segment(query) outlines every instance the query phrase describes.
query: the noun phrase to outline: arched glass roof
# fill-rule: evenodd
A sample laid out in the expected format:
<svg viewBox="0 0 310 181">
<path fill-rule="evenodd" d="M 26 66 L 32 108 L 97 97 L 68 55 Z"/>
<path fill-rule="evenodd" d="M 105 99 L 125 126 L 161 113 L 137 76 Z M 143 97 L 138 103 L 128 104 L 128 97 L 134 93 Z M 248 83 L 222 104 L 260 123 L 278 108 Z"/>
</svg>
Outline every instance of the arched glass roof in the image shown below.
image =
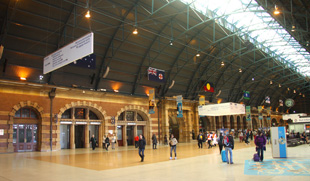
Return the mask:
<svg viewBox="0 0 310 181">
<path fill-rule="evenodd" d="M 276 21 L 268 12 L 258 5 L 256 1 L 250 0 L 218 0 L 214 1 L 198 0 L 180 0 L 186 4 L 190 4 L 191 9 L 198 11 L 208 17 L 214 19 L 222 26 L 233 32 L 237 32 L 244 40 L 248 40 L 258 48 L 269 54 L 276 60 L 280 62 L 284 65 L 293 68 L 298 72 L 305 76 L 310 76 L 310 54 L 295 40 L 293 36 Z"/>
</svg>

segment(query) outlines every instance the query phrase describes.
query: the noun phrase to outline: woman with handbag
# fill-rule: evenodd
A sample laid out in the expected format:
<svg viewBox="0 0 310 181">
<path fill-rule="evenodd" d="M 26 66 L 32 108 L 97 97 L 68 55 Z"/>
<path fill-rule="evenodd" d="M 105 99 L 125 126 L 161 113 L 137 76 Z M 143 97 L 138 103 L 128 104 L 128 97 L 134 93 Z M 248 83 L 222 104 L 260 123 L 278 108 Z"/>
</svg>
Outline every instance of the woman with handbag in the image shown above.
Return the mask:
<svg viewBox="0 0 310 181">
<path fill-rule="evenodd" d="M 258 131 L 258 135 L 256 137 L 254 143 L 255 141 L 256 149 L 257 153 L 260 158 L 260 161 L 263 161 L 263 157 L 264 159 L 263 154 L 264 150 L 266 150 L 266 142 L 267 142 L 266 138 L 261 131 Z"/>
</svg>

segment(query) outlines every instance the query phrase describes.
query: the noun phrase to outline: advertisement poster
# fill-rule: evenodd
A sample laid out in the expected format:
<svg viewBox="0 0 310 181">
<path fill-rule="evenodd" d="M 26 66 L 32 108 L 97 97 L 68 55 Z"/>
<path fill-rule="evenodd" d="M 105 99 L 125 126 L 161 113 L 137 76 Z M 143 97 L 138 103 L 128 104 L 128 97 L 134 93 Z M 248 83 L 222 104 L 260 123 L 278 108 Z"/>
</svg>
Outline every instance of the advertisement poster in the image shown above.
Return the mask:
<svg viewBox="0 0 310 181">
<path fill-rule="evenodd" d="M 251 106 L 246 106 L 246 121 L 251 121 Z"/>
<path fill-rule="evenodd" d="M 199 99 L 199 106 L 205 105 L 205 96 L 200 96 Z"/>
<path fill-rule="evenodd" d="M 267 107 L 267 120 L 271 120 L 271 108 L 269 107 Z"/>
<path fill-rule="evenodd" d="M 154 114 L 155 112 L 155 89 L 150 89 L 149 92 L 149 114 Z"/>
<path fill-rule="evenodd" d="M 177 96 L 176 100 L 177 104 L 177 116 L 178 118 L 182 118 L 183 117 L 182 102 L 182 95 L 178 95 L 180 96 Z"/>
</svg>

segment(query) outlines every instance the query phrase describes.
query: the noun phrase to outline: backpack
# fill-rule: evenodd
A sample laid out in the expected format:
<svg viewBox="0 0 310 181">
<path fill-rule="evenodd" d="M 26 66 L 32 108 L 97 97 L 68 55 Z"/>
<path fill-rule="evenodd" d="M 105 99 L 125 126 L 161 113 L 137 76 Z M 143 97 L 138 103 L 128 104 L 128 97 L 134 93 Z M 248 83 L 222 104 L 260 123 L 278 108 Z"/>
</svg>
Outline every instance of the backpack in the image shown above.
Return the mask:
<svg viewBox="0 0 310 181">
<path fill-rule="evenodd" d="M 227 135 L 226 140 L 224 137 L 223 142 L 225 147 L 230 147 L 231 145 L 230 140 L 229 142 L 229 137 Z"/>
</svg>

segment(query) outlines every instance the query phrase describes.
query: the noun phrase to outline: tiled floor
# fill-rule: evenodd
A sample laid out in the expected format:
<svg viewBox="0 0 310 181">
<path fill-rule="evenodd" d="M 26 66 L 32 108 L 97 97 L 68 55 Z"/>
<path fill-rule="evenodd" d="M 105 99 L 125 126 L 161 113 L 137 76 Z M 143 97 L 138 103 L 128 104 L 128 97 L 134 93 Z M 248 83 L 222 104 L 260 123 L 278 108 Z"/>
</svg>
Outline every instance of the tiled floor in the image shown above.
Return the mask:
<svg viewBox="0 0 310 181">
<path fill-rule="evenodd" d="M 90 149 L 65 150 L 52 152 L 36 152 L 26 153 L 0 154 L 0 181 L 15 180 L 27 181 L 30 180 L 45 180 L 43 181 L 55 180 L 59 181 L 64 180 L 110 180 L 176 180 L 242 180 L 252 181 L 257 180 L 285 180 L 298 179 L 298 181 L 306 180 L 310 181 L 310 176 L 300 176 L 296 173 L 286 176 L 281 176 L 272 174 L 258 175 L 245 169 L 245 163 L 252 158 L 254 151 L 254 146 L 237 143 L 233 152 L 234 165 L 230 165 L 221 162 L 219 151 L 217 147 L 210 149 L 204 148 L 199 150 L 197 144 L 193 143 L 181 144 L 177 147 L 178 160 L 169 160 L 169 147 L 160 145 L 158 149 L 153 150 L 149 146 L 145 152 L 145 162 L 141 163 L 136 149 L 132 147 L 125 147 L 107 151 L 100 149 L 93 151 Z M 310 159 L 310 145 L 302 145 L 297 147 L 288 148 L 288 155 L 290 160 L 301 160 Z M 274 160 L 271 155 L 271 149 L 268 145 L 265 155 L 265 160 Z M 310 171 L 310 163 L 304 161 L 302 167 Z"/>
</svg>

